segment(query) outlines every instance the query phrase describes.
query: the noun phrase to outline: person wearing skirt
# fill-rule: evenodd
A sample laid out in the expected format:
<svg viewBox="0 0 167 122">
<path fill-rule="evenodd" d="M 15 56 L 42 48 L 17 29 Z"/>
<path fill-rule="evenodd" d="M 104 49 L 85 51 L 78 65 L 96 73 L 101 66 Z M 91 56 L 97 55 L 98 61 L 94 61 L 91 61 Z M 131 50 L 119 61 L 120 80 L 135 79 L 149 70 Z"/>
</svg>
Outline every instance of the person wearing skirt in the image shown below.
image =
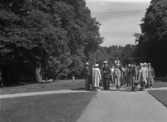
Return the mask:
<svg viewBox="0 0 167 122">
<path fill-rule="evenodd" d="M 118 65 L 115 67 L 114 74 L 114 78 L 115 82 L 116 90 L 120 90 L 120 84 L 121 72 Z"/>
<path fill-rule="evenodd" d="M 140 91 L 144 91 L 143 87 L 145 83 L 145 81 L 143 79 L 143 72 L 142 74 L 143 70 L 143 65 L 145 64 L 141 63 L 140 62 L 140 67 L 138 73 L 138 79 L 140 86 L 141 86 Z"/>
<path fill-rule="evenodd" d="M 96 64 L 95 65 L 94 69 L 93 67 L 92 76 L 92 85 L 94 90 L 98 90 L 100 81 L 102 79 L 101 76 L 101 72 L 99 68 L 97 67 L 100 65 Z"/>
<path fill-rule="evenodd" d="M 154 83 L 154 78 L 155 74 L 154 70 L 151 65 L 152 64 L 148 63 L 148 86 L 151 90 Z"/>
</svg>

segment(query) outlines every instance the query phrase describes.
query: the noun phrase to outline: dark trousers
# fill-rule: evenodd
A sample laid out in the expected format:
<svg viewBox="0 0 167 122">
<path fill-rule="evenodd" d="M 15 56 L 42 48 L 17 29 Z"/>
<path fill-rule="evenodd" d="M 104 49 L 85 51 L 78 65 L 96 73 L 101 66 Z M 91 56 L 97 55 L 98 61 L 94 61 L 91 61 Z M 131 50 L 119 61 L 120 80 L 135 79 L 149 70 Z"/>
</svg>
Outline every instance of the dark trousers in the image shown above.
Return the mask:
<svg viewBox="0 0 167 122">
<path fill-rule="evenodd" d="M 85 88 L 86 90 L 90 90 L 91 78 L 88 74 L 86 77 L 85 75 Z"/>
<path fill-rule="evenodd" d="M 104 90 L 109 90 L 110 89 L 110 85 L 109 80 L 111 79 L 108 79 L 104 78 L 103 80 L 103 84 Z"/>
</svg>

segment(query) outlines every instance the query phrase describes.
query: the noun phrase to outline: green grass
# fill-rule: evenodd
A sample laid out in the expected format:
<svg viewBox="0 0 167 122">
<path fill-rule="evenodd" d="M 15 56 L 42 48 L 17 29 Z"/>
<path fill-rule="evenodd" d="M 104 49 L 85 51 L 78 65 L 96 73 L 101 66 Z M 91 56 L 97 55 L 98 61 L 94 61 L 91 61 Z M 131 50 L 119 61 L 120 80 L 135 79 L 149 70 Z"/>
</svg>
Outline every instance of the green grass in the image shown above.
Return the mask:
<svg viewBox="0 0 167 122">
<path fill-rule="evenodd" d="M 147 91 L 159 101 L 167 107 L 167 90 L 149 90 L 151 91 Z"/>
<path fill-rule="evenodd" d="M 57 82 L 43 83 L 27 84 L 20 86 L 8 87 L 4 87 L 0 88 L 0 95 L 5 94 L 21 93 L 29 92 L 44 91 L 60 90 L 71 89 L 75 89 L 82 88 L 86 87 L 84 85 L 84 80 L 61 80 Z"/>
<path fill-rule="evenodd" d="M 155 80 L 165 82 L 167 82 L 167 77 L 155 77 Z"/>
<path fill-rule="evenodd" d="M 155 80 L 155 82 L 153 86 L 153 88 L 156 88 L 167 87 L 167 82 L 166 82 Z"/>
<path fill-rule="evenodd" d="M 76 122 L 77 120 L 85 109 L 91 99 L 95 96 L 97 92 L 91 92 L 87 93 L 75 93 L 61 94 L 51 95 L 35 96 L 27 97 L 15 98 L 5 99 L 1 99 L 0 104 L 0 121 L 3 122 Z"/>
</svg>

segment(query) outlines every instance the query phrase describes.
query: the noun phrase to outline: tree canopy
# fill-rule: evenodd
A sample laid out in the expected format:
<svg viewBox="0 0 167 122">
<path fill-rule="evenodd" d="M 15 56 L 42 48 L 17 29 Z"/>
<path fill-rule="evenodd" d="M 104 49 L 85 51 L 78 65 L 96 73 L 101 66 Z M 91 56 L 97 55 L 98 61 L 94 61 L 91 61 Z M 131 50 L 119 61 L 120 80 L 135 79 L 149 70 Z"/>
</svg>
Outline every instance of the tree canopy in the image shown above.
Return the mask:
<svg viewBox="0 0 167 122">
<path fill-rule="evenodd" d="M 167 42 L 166 38 L 167 36 L 167 1 L 165 0 L 152 0 L 150 3 L 150 5 L 147 10 L 144 17 L 142 18 L 141 29 L 141 33 L 139 34 L 135 34 L 136 38 L 136 42 L 138 42 L 138 44 L 135 51 L 140 58 L 141 60 L 141 62 L 148 62 L 152 63 L 153 67 L 155 68 L 156 74 L 160 73 L 159 75 L 163 74 L 164 76 L 167 72 L 167 50 L 166 52 Z"/>
<path fill-rule="evenodd" d="M 95 20 L 97 19 L 91 17 L 91 12 L 86 6 L 85 0 L 1 0 L 0 5 L 1 9 L 0 10 L 0 48 L 1 70 L 4 82 L 7 85 L 17 83 L 22 80 L 28 79 L 35 80 L 35 68 L 41 68 L 42 76 L 48 78 L 53 78 L 65 76 L 69 74 L 80 74 L 83 66 L 84 61 L 89 60 L 91 61 L 91 55 L 95 55 L 93 52 L 97 50 L 98 46 L 103 42 L 103 38 L 99 35 L 99 28 L 100 24 Z"/>
</svg>

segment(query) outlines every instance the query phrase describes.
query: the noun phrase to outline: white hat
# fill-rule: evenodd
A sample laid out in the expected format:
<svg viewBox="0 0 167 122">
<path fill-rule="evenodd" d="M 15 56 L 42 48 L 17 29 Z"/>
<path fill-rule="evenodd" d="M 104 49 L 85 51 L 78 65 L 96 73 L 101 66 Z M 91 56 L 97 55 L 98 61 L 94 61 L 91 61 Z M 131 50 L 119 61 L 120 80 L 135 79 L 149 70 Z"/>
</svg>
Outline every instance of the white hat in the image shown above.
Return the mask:
<svg viewBox="0 0 167 122">
<path fill-rule="evenodd" d="M 141 63 L 139 64 L 142 66 L 145 64 Z"/>
<path fill-rule="evenodd" d="M 103 63 L 108 63 L 108 61 L 104 61 Z"/>
<path fill-rule="evenodd" d="M 87 65 L 89 65 L 89 63 L 87 62 L 84 63 Z"/>
<path fill-rule="evenodd" d="M 100 64 L 95 64 L 96 67 L 100 66 L 98 65 Z"/>
</svg>

